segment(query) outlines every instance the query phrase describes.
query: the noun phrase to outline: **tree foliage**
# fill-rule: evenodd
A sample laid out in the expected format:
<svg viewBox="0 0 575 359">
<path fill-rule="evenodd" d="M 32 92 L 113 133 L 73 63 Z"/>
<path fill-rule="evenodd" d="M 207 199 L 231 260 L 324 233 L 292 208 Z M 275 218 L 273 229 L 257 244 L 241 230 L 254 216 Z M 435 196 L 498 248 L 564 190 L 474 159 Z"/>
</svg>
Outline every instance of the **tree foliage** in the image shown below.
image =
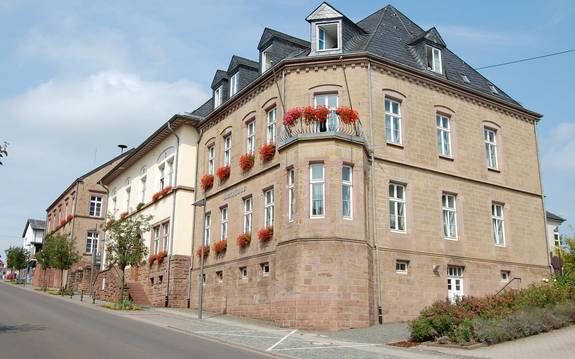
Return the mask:
<svg viewBox="0 0 575 359">
<path fill-rule="evenodd" d="M 36 253 L 36 260 L 39 265 L 43 271 L 44 280 L 44 284 L 43 286 L 45 290 L 47 289 L 46 276 L 48 269 L 53 268 L 53 241 L 46 240 L 43 245 L 42 249 Z"/>
<path fill-rule="evenodd" d="M 564 273 L 571 276 L 575 277 L 575 238 L 565 237 L 563 240 L 566 245 L 561 254 L 563 259 Z"/>
<path fill-rule="evenodd" d="M 46 252 L 49 258 L 50 268 L 54 268 L 60 270 L 61 274 L 60 279 L 60 290 L 63 291 L 63 274 L 64 270 L 68 270 L 76 263 L 80 260 L 80 256 L 75 248 L 75 241 L 66 235 L 61 234 L 57 234 L 50 237 L 45 241 L 48 248 Z"/>
<path fill-rule="evenodd" d="M 6 264 L 9 269 L 13 271 L 25 269 L 27 267 L 30 255 L 28 251 L 22 247 L 17 247 L 11 246 L 5 251 L 6 257 Z"/>
</svg>

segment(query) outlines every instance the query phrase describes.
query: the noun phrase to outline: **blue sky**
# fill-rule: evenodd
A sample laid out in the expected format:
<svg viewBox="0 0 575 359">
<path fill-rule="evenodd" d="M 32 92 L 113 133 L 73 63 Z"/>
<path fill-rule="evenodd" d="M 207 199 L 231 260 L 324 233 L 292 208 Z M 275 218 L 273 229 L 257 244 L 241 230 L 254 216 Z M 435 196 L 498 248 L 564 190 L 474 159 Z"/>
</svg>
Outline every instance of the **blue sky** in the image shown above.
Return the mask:
<svg viewBox="0 0 575 359">
<path fill-rule="evenodd" d="M 226 68 L 233 53 L 257 60 L 257 44 L 263 28 L 267 26 L 307 39 L 310 29 L 304 18 L 321 2 L 298 0 L 266 1 L 75 1 L 56 0 L 46 1 L 0 0 L 0 141 L 10 141 L 10 154 L 0 172 L 0 255 L 11 244 L 19 244 L 26 218 L 45 218 L 45 209 L 75 178 L 118 153 L 117 144 L 137 145 L 174 113 L 192 110 L 208 97 L 211 80 L 217 68 Z M 450 49 L 473 66 L 481 66 L 573 48 L 572 24 L 575 19 L 575 2 L 569 1 L 394 1 L 393 5 L 425 29 L 436 25 Z M 547 208 L 572 220 L 562 230 L 572 235 L 575 221 L 575 117 L 573 113 L 575 73 L 572 64 L 575 60 L 575 53 L 482 71 L 485 76 L 527 107 L 545 115 L 538 128 Z M 389 3 L 378 1 L 334 1 L 329 2 L 356 22 Z"/>
</svg>

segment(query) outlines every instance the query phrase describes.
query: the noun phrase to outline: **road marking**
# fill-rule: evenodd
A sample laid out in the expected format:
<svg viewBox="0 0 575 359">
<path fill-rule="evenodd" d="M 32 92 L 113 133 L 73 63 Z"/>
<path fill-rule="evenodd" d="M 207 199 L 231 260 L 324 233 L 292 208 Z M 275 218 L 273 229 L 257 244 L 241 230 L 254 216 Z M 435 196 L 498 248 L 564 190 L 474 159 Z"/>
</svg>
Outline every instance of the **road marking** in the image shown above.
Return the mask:
<svg viewBox="0 0 575 359">
<path fill-rule="evenodd" d="M 367 346 L 374 346 L 379 344 L 357 344 L 355 345 L 349 345 L 329 346 L 325 346 L 307 347 L 291 348 L 287 348 L 275 349 L 275 351 L 280 351 L 299 350 L 308 350 L 321 349 L 342 348 L 362 347 Z"/>
<path fill-rule="evenodd" d="M 273 345 L 267 349 L 266 350 L 266 351 L 270 351 L 273 350 L 273 349 L 287 338 L 293 334 L 298 330 L 296 329 L 286 335 Z"/>
<path fill-rule="evenodd" d="M 262 336 L 255 335 L 237 334 L 227 334 L 223 333 L 220 335 L 227 336 L 231 336 L 246 337 L 257 338 L 274 339 L 278 339 L 278 337 Z M 214 335 L 213 333 L 212 335 Z"/>
</svg>

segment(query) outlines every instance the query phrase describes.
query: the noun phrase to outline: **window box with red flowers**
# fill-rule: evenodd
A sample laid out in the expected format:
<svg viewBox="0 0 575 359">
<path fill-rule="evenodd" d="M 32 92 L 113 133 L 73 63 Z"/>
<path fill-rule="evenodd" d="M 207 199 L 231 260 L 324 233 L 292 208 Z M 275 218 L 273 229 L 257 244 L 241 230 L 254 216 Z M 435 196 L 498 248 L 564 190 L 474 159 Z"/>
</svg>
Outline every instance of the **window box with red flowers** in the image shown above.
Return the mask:
<svg viewBox="0 0 575 359">
<path fill-rule="evenodd" d="M 201 179 L 201 188 L 205 191 L 210 190 L 208 189 L 212 188 L 214 181 L 214 176 L 211 174 L 205 174 Z"/>
<path fill-rule="evenodd" d="M 214 243 L 212 248 L 213 250 L 216 255 L 222 255 L 227 249 L 227 241 L 225 238 Z"/>
<path fill-rule="evenodd" d="M 259 151 L 261 160 L 264 162 L 267 162 L 271 160 L 274 156 L 276 151 L 276 147 L 275 144 L 271 143 L 272 144 L 265 144 L 260 147 Z"/>
<path fill-rule="evenodd" d="M 196 254 L 199 257 L 201 257 L 202 253 L 202 248 L 203 250 L 203 254 L 205 259 L 209 254 L 210 250 L 210 246 L 208 245 L 202 245 L 204 246 L 199 246 L 201 247 L 197 249 Z"/>
<path fill-rule="evenodd" d="M 242 171 L 247 172 L 254 166 L 255 158 L 254 154 L 249 153 L 242 155 L 240 158 L 239 164 Z"/>
<path fill-rule="evenodd" d="M 336 112 L 340 119 L 342 123 L 346 124 L 347 125 L 353 125 L 357 122 L 359 121 L 359 115 L 357 111 L 350 107 L 338 107 L 336 111 Z"/>
<path fill-rule="evenodd" d="M 316 122 L 325 123 L 331 112 L 327 107 L 323 106 L 315 108 L 311 106 L 306 106 L 302 111 L 301 115 L 306 124 L 312 124 Z"/>
<path fill-rule="evenodd" d="M 166 251 L 161 251 L 156 254 L 156 260 L 159 266 L 160 265 L 163 263 L 164 259 L 168 255 Z"/>
<path fill-rule="evenodd" d="M 270 227 L 263 228 L 258 231 L 258 237 L 260 241 L 265 242 L 270 240 L 273 236 L 273 226 L 268 226 Z"/>
<path fill-rule="evenodd" d="M 216 174 L 220 180 L 220 182 L 224 182 L 229 178 L 231 171 L 231 169 L 229 165 L 225 165 L 225 166 L 220 167 L 216 170 Z"/>
<path fill-rule="evenodd" d="M 152 202 L 155 202 L 162 198 L 171 192 L 172 188 L 173 187 L 169 186 L 155 193 L 152 197 Z"/>
<path fill-rule="evenodd" d="M 148 258 L 148 263 L 151 267 L 154 262 L 155 262 L 157 258 L 155 254 L 150 254 Z"/>
<path fill-rule="evenodd" d="M 284 114 L 284 118 L 283 122 L 285 127 L 293 127 L 297 122 L 303 115 L 303 109 L 301 108 L 296 107 L 287 111 L 285 115 Z"/>
<path fill-rule="evenodd" d="M 126 212 L 121 213 L 120 215 L 120 219 L 124 219 L 128 217 L 129 214 L 130 213 L 126 211 Z"/>
<path fill-rule="evenodd" d="M 69 214 L 66 218 L 66 222 L 68 222 L 73 221 L 71 220 L 75 217 L 71 214 Z"/>
<path fill-rule="evenodd" d="M 65 219 L 61 219 L 59 222 L 59 227 L 61 227 L 65 225 L 66 223 Z"/>
<path fill-rule="evenodd" d="M 237 245 L 241 248 L 245 248 L 248 247 L 251 241 L 251 234 L 249 233 L 243 233 L 238 236 L 236 240 Z"/>
</svg>

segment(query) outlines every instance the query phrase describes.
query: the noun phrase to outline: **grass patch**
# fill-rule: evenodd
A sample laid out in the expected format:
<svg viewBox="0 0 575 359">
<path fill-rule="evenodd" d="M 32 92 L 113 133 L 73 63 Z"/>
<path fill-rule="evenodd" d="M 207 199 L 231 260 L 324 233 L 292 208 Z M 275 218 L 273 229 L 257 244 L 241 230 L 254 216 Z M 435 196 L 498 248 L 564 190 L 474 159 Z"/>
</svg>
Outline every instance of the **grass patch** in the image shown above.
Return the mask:
<svg viewBox="0 0 575 359">
<path fill-rule="evenodd" d="M 118 310 L 123 311 L 121 310 L 130 311 L 141 310 L 141 308 L 130 300 L 125 300 L 114 303 L 107 303 L 102 305 L 102 307 L 113 310 Z"/>
</svg>

